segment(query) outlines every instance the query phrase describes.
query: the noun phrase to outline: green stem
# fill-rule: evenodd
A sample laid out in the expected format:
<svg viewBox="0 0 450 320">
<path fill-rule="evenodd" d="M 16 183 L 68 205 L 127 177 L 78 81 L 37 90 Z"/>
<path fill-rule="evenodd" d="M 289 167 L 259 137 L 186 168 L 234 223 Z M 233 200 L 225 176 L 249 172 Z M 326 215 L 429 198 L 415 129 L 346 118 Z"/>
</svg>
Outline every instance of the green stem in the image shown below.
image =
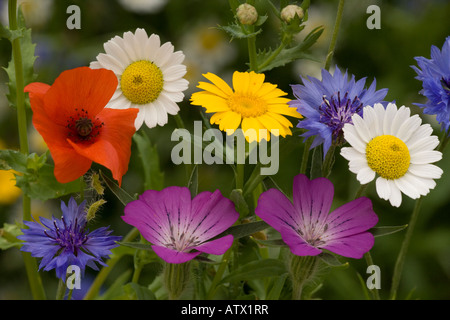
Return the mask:
<svg viewBox="0 0 450 320">
<path fill-rule="evenodd" d="M 326 59 L 325 68 L 327 70 L 329 70 L 334 52 L 337 40 L 338 33 L 340 26 L 343 14 L 343 10 L 345 2 L 345 0 L 340 0 L 338 5 L 338 9 L 334 28 L 328 52 Z"/>
<path fill-rule="evenodd" d="M 216 288 L 218 284 L 221 280 L 228 264 L 232 250 L 230 249 L 225 252 L 226 253 L 222 256 L 222 260 L 216 273 L 214 277 L 207 295 L 207 300 L 212 300 L 216 291 Z"/>
<path fill-rule="evenodd" d="M 368 266 L 374 265 L 374 264 L 370 251 L 369 251 L 364 254 L 364 255 L 366 262 Z M 371 290 L 370 290 L 375 300 L 380 300 L 380 296 L 378 291 L 379 290 L 375 288 Z"/>
<path fill-rule="evenodd" d="M 244 186 L 244 180 L 245 168 L 245 164 L 237 163 L 236 166 L 236 189 L 238 189 L 243 190 Z"/>
<path fill-rule="evenodd" d="M 256 50 L 256 37 L 254 36 L 252 37 L 247 38 L 248 49 L 249 57 L 250 71 L 253 71 L 258 72 L 259 66 L 258 68 L 256 57 L 257 57 Z"/>
<path fill-rule="evenodd" d="M 20 40 L 20 38 L 15 38 L 12 42 L 12 57 L 15 69 L 16 87 L 16 103 L 18 127 L 20 147 L 20 152 L 28 156 L 29 152 L 27 132 L 27 118 L 25 106 L 24 80 L 23 73 L 23 67 Z M 22 254 L 31 291 L 35 300 L 44 300 L 46 297 L 42 282 L 38 272 L 37 264 L 35 258 L 31 257 L 31 253 L 23 252 Z M 9 0 L 8 5 L 9 26 L 11 31 L 18 30 L 17 17 L 17 0 Z M 23 194 L 23 220 L 31 221 L 31 199 L 27 196 Z"/>
<path fill-rule="evenodd" d="M 390 296 L 391 299 L 394 300 L 396 299 L 400 280 L 406 255 L 411 239 L 418 216 L 420 211 L 420 207 L 422 202 L 423 197 L 418 198 L 417 200 L 409 222 L 405 237 L 402 244 L 395 266 L 392 281 Z"/>
<path fill-rule="evenodd" d="M 310 150 L 311 145 L 313 141 L 314 137 L 309 137 L 304 144 L 304 147 L 300 171 L 301 174 L 305 174 L 307 168 Z"/>
<path fill-rule="evenodd" d="M 181 129 L 186 129 L 185 125 L 179 113 L 177 113 L 174 117 L 178 128 Z M 185 166 L 186 173 L 186 177 L 187 181 L 189 181 L 192 171 L 192 167 L 191 163 L 186 163 Z"/>
<path fill-rule="evenodd" d="M 334 155 L 336 147 L 337 146 L 333 143 L 330 147 L 325 157 L 322 168 L 322 176 L 326 178 L 327 178 L 331 172 L 334 162 Z"/>
<path fill-rule="evenodd" d="M 103 268 L 98 274 L 84 298 L 84 300 L 91 300 L 95 298 L 98 294 L 102 285 L 111 271 L 123 256 L 125 254 L 118 254 L 111 257 L 111 258 L 108 262 L 108 266 Z M 133 241 L 139 234 L 138 228 L 133 228 L 122 241 L 127 242 Z"/>
</svg>

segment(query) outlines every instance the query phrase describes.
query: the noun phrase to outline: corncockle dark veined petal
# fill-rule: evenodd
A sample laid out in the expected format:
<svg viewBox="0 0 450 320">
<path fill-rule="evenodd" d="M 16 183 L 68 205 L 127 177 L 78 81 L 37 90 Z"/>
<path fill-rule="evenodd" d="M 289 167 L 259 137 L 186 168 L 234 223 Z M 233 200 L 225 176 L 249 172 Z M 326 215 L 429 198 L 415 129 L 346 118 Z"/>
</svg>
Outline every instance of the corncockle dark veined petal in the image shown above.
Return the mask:
<svg viewBox="0 0 450 320">
<path fill-rule="evenodd" d="M 105 227 L 97 229 L 89 233 L 86 227 L 87 223 L 85 209 L 85 201 L 78 205 L 72 197 L 67 205 L 62 201 L 61 208 L 63 213 L 61 219 L 54 218 L 50 219 L 40 217 L 41 224 L 35 221 L 23 221 L 28 228 L 22 230 L 24 234 L 17 237 L 24 242 L 20 250 L 30 252 L 33 257 L 42 258 L 39 266 L 39 270 L 49 271 L 55 269 L 58 278 L 65 279 L 68 265 L 78 265 L 83 273 L 87 265 L 97 271 L 98 269 L 97 264 L 106 266 L 104 259 L 108 258 L 111 253 L 110 250 L 118 246 L 117 241 L 120 241 L 121 236 L 111 236 L 112 231 Z"/>
<path fill-rule="evenodd" d="M 227 251 L 233 242 L 233 237 L 228 235 L 215 240 L 211 240 L 234 224 L 240 215 L 235 210 L 233 202 L 222 196 L 219 190 L 213 193 L 204 191 L 192 199 L 188 188 L 172 186 L 160 191 L 150 190 L 145 191 L 138 199 L 127 204 L 125 208 L 125 214 L 122 218 L 125 222 L 136 227 L 145 239 L 150 242 L 155 253 L 168 263 L 181 263 L 189 261 L 202 253 L 221 255 Z"/>
<path fill-rule="evenodd" d="M 329 213 L 334 193 L 334 188 L 331 182 L 325 178 L 310 180 L 304 175 L 300 174 L 294 178 L 293 193 L 293 203 L 278 190 L 270 189 L 264 192 L 259 199 L 254 213 L 270 225 L 281 234 L 283 241 L 289 246 L 292 253 L 301 256 L 314 256 L 319 254 L 325 249 L 346 257 L 361 258 L 363 254 L 371 249 L 374 243 L 374 236 L 367 231 L 378 223 L 378 217 L 373 211 L 371 201 L 367 198 L 359 198 L 344 205 Z"/>
</svg>

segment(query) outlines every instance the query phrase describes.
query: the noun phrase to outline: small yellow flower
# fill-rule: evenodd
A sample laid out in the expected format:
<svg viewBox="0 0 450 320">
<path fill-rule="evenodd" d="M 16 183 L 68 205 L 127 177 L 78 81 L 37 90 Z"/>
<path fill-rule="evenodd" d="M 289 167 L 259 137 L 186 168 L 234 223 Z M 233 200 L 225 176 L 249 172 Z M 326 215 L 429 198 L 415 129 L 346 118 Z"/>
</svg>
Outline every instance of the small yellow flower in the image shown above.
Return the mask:
<svg viewBox="0 0 450 320">
<path fill-rule="evenodd" d="M 5 204 L 5 205 L 14 203 L 21 194 L 21 189 L 16 186 L 16 182 L 13 170 L 0 170 L 0 204 Z"/>
<path fill-rule="evenodd" d="M 285 116 L 300 118 L 302 117 L 295 108 L 288 106 L 290 99 L 282 97 L 288 94 L 281 90 L 275 85 L 264 81 L 266 75 L 253 72 L 241 72 L 235 71 L 232 79 L 234 90 L 222 79 L 216 75 L 211 73 L 204 74 L 204 77 L 213 83 L 201 82 L 197 87 L 204 90 L 193 94 L 191 98 L 191 104 L 205 107 L 207 113 L 214 113 L 210 120 L 211 124 L 215 124 L 219 125 L 219 129 L 231 135 L 240 125 L 248 142 L 256 141 L 259 142 L 263 139 L 270 140 L 270 134 L 285 136 L 292 134 L 290 128 L 292 124 Z M 252 132 L 256 133 L 256 137 L 247 130 L 249 129 L 253 129 Z"/>
</svg>

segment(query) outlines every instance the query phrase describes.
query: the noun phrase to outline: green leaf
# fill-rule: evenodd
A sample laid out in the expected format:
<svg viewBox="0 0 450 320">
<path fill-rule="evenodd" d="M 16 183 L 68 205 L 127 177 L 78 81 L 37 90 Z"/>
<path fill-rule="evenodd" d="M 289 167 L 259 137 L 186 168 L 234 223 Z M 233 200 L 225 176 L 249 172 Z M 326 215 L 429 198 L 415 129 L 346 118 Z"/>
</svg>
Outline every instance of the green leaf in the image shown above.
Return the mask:
<svg viewBox="0 0 450 320">
<path fill-rule="evenodd" d="M 263 260 L 253 261 L 239 267 L 233 272 L 223 278 L 220 283 L 234 282 L 239 281 L 244 281 L 269 277 L 279 276 L 285 274 L 287 271 L 285 262 L 277 259 L 265 259 Z"/>
<path fill-rule="evenodd" d="M 20 152 L 12 150 L 0 150 L 0 170 L 9 170 L 11 169 L 17 171 L 16 178 L 16 186 L 22 189 L 22 192 L 31 198 L 35 199 L 46 200 L 60 197 L 67 194 L 78 192 L 82 187 L 82 181 L 78 180 L 68 183 L 63 184 L 58 182 L 54 176 L 53 170 L 53 166 L 46 163 L 47 159 L 47 152 L 40 156 L 34 153 L 29 155 L 28 157 Z"/>
<path fill-rule="evenodd" d="M 130 301 L 131 300 L 156 300 L 156 297 L 154 293 L 146 287 L 145 287 L 133 282 L 131 282 L 123 286 L 124 291 L 128 296 Z"/>
<path fill-rule="evenodd" d="M 407 228 L 408 226 L 406 223 L 405 225 L 397 226 L 383 226 L 371 228 L 371 229 L 367 231 L 371 232 L 374 236 L 374 237 L 378 237 L 392 234 L 403 230 Z"/>
<path fill-rule="evenodd" d="M 344 263 L 340 262 L 336 256 L 330 253 L 326 252 L 323 252 L 317 256 L 329 266 L 334 267 L 340 267 L 345 268 L 349 266 L 349 263 L 347 262 Z"/>
<path fill-rule="evenodd" d="M 254 37 L 263 31 L 260 29 L 254 32 L 248 33 L 245 31 L 243 29 L 240 25 L 233 23 L 231 24 L 227 26 L 220 26 L 220 24 L 217 28 L 226 32 L 231 36 L 231 41 L 235 38 L 240 39 L 244 39 Z"/>
<path fill-rule="evenodd" d="M 317 40 L 323 32 L 323 27 L 317 27 L 311 31 L 301 43 L 293 47 L 288 48 L 284 48 L 273 58 L 274 53 L 271 49 L 262 51 L 258 53 L 257 58 L 257 65 L 260 66 L 258 72 L 265 72 L 277 67 L 280 67 L 285 65 L 296 60 L 302 59 L 306 59 L 314 61 L 320 61 L 310 54 L 306 52 Z"/>
<path fill-rule="evenodd" d="M 9 30 L 9 34 L 8 38 L 11 42 L 18 38 L 20 44 L 22 60 L 23 72 L 24 86 L 34 81 L 38 77 L 34 72 L 34 63 L 37 57 L 35 55 L 35 46 L 37 45 L 32 43 L 31 34 L 31 29 L 26 29 L 24 18 L 19 6 L 18 15 L 18 30 L 12 31 Z M 12 58 L 8 65 L 8 67 L 3 69 L 8 73 L 9 81 L 7 84 L 10 92 L 6 95 L 11 106 L 15 107 L 16 103 L 16 80 L 14 58 Z M 4 27 L 2 33 L 6 32 Z"/>
<path fill-rule="evenodd" d="M 136 143 L 143 166 L 145 179 L 144 182 L 146 190 L 160 190 L 164 188 L 164 173 L 160 171 L 160 166 L 159 155 L 157 150 L 156 145 L 152 144 L 148 136 L 143 132 L 140 134 L 136 134 L 132 137 Z"/>
<path fill-rule="evenodd" d="M 281 239 L 280 239 L 262 240 L 254 238 L 254 241 L 261 245 L 269 247 L 285 247 L 288 245 Z"/>
<path fill-rule="evenodd" d="M 20 247 L 22 244 L 22 242 L 16 238 L 18 236 L 24 233 L 20 230 L 21 227 L 17 224 L 12 224 L 4 223 L 4 227 L 0 229 L 0 250 L 4 250 L 8 249 L 12 247 Z"/>
<path fill-rule="evenodd" d="M 123 205 L 125 205 L 132 201 L 137 200 L 131 196 L 124 190 L 117 185 L 112 179 L 105 175 L 100 171 L 100 175 L 103 180 L 107 186 L 116 196 Z"/>
<path fill-rule="evenodd" d="M 268 300 L 279 300 L 281 293 L 287 278 L 288 278 L 288 274 L 286 273 L 282 275 L 274 280 L 272 288 L 270 290 L 267 295 L 265 299 Z"/>
<path fill-rule="evenodd" d="M 6 149 L 8 150 L 0 150 L 0 170 L 13 170 L 24 173 L 27 169 L 27 156 L 24 154 L 18 151 L 12 150 Z"/>
<path fill-rule="evenodd" d="M 145 243 L 137 242 L 117 242 L 119 245 L 128 247 L 140 250 L 152 250 L 151 246 L 153 245 Z"/>
<path fill-rule="evenodd" d="M 254 222 L 246 223 L 234 226 L 231 227 L 222 233 L 212 239 L 215 239 L 223 237 L 223 236 L 231 234 L 236 239 L 251 235 L 255 233 L 263 230 L 269 227 L 269 226 L 266 222 L 262 221 L 256 221 L 258 222 Z"/>
</svg>

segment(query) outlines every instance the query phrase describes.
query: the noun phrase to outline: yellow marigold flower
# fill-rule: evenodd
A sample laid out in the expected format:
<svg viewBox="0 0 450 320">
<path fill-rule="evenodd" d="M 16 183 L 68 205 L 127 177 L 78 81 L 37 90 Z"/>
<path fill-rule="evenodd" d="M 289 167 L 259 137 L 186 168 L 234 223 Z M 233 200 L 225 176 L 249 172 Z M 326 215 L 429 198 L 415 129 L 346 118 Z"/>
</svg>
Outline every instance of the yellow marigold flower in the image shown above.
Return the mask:
<svg viewBox="0 0 450 320">
<path fill-rule="evenodd" d="M 275 85 L 264 81 L 266 75 L 253 72 L 239 72 L 234 72 L 232 81 L 234 90 L 222 79 L 215 74 L 209 73 L 202 75 L 207 79 L 213 83 L 200 82 L 197 87 L 204 90 L 193 94 L 191 98 L 191 104 L 194 105 L 205 107 L 207 113 L 215 113 L 211 116 L 210 123 L 219 125 L 219 129 L 232 135 L 240 125 L 248 142 L 256 141 L 259 142 L 263 139 L 270 140 L 270 133 L 284 137 L 292 134 L 291 130 L 292 124 L 285 116 L 300 118 L 302 117 L 295 108 L 288 106 L 290 99 L 282 97 L 288 94 L 284 92 Z M 251 132 L 247 129 L 253 129 Z"/>
</svg>

